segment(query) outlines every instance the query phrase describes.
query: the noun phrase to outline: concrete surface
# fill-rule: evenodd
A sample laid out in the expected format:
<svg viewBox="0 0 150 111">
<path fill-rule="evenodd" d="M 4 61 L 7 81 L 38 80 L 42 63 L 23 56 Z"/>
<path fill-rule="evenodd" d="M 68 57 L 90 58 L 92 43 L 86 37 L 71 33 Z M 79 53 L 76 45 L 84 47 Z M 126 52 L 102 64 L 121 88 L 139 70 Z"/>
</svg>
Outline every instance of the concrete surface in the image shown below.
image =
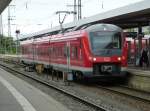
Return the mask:
<svg viewBox="0 0 150 111">
<path fill-rule="evenodd" d="M 0 81 L 0 111 L 23 111 L 22 107 L 21 106 L 9 91 Z"/>
<path fill-rule="evenodd" d="M 0 111 L 22 111 L 22 109 L 25 111 L 29 111 L 30 110 L 25 110 L 26 109 L 28 108 L 29 105 L 22 105 L 23 104 L 18 102 L 20 102 L 19 100 L 17 103 L 13 97 L 14 93 L 13 93 L 15 89 L 22 95 L 22 99 L 23 97 L 27 100 L 23 100 L 23 102 L 26 101 L 33 107 L 33 109 L 35 108 L 35 111 L 69 111 L 69 109 L 68 109 L 60 103 L 55 100 L 46 94 L 42 92 L 38 89 L 32 86 L 26 82 L 5 71 L 2 69 L 0 69 L 0 78 L 2 78 L 10 84 L 14 89 L 11 88 L 11 91 L 9 88 L 9 91 L 3 86 L 0 84 L 0 90 L 1 92 L 4 88 L 6 91 L 2 93 L 0 93 Z M 8 107 L 9 106 L 11 110 L 1 110 L 1 108 L 6 108 L 8 104 Z M 14 107 L 14 110 L 11 109 Z M 23 108 L 24 107 L 28 107 L 27 108 Z M 7 104 L 3 104 L 6 103 L 8 103 Z M 1 83 L 1 79 L 0 81 Z M 22 107 L 21 109 L 21 105 Z M 2 98 L 4 99 L 1 99 Z"/>
<path fill-rule="evenodd" d="M 137 68 L 137 69 L 128 68 L 127 71 L 129 72 L 128 83 L 127 82 L 128 86 L 135 88 L 136 89 L 137 89 L 145 91 L 150 92 L 150 71 L 146 70 L 148 71 L 141 70 Z"/>
</svg>

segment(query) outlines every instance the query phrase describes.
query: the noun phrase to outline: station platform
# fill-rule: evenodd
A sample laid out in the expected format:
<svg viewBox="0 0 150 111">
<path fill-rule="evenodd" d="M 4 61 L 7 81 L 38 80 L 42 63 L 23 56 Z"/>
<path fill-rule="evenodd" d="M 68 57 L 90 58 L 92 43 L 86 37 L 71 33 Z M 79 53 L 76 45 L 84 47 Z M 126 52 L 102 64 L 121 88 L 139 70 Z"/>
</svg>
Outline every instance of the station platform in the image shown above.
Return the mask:
<svg viewBox="0 0 150 111">
<path fill-rule="evenodd" d="M 150 68 L 142 67 L 129 67 L 128 66 L 127 71 L 135 75 L 147 76 L 150 77 Z"/>
<path fill-rule="evenodd" d="M 11 74 L 0 68 L 0 111 L 69 111 L 69 109 L 68 109 L 63 105 L 48 95 L 24 81 L 18 78 Z"/>
<path fill-rule="evenodd" d="M 23 111 L 23 110 L 20 104 L 18 104 L 17 100 L 16 100 L 14 96 L 13 98 L 13 96 L 5 86 L 0 82 L 0 111 Z"/>
<path fill-rule="evenodd" d="M 127 72 L 129 72 L 127 84 L 128 86 L 136 89 L 148 92 L 150 92 L 150 72 L 149 68 L 144 67 L 140 68 L 142 67 L 128 67 L 127 70 Z"/>
</svg>

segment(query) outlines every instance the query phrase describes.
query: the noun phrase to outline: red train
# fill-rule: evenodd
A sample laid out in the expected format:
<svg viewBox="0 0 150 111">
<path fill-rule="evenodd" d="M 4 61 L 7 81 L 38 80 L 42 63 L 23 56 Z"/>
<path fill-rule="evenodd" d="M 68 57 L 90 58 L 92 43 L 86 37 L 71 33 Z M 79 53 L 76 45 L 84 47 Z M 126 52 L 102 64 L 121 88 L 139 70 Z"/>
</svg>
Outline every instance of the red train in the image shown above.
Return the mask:
<svg viewBox="0 0 150 111">
<path fill-rule="evenodd" d="M 74 28 L 70 31 L 67 30 L 62 33 L 60 33 L 56 34 L 56 31 L 50 32 L 49 35 L 37 35 L 33 37 L 31 37 L 25 40 L 21 41 L 22 57 L 22 61 L 25 63 L 38 65 L 36 64 L 41 64 L 46 68 L 50 68 L 51 70 L 66 71 L 72 72 L 73 76 L 77 78 L 93 78 L 100 79 L 117 78 L 124 77 L 125 75 L 124 70 L 127 66 L 127 48 L 126 44 L 124 40 L 122 29 L 117 26 L 109 24 L 96 24 L 92 25 L 88 25 L 83 27 L 78 28 Z"/>
<path fill-rule="evenodd" d="M 143 34 L 140 42 L 139 39 L 139 34 L 138 36 L 137 32 L 127 32 L 123 34 L 126 36 L 127 49 L 128 49 L 127 53 L 128 51 L 128 60 L 127 60 L 129 64 L 133 64 L 138 65 L 138 62 L 137 62 L 139 59 L 141 55 L 142 49 L 146 49 L 144 48 L 148 49 L 149 52 L 150 50 L 150 37 L 149 35 L 145 36 Z"/>
</svg>

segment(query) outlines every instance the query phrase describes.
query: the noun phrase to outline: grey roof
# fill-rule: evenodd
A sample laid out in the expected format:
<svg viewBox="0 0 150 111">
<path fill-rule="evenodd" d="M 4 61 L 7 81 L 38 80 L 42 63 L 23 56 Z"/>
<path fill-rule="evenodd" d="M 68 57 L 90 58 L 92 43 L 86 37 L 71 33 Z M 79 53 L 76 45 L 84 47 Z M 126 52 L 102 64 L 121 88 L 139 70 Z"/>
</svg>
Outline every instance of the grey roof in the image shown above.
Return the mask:
<svg viewBox="0 0 150 111">
<path fill-rule="evenodd" d="M 6 7 L 10 2 L 12 0 L 0 0 L 0 15 Z"/>
<path fill-rule="evenodd" d="M 119 26 L 124 29 L 134 27 L 140 26 L 144 26 L 149 25 L 150 21 L 150 0 L 143 0 L 143 1 L 136 3 L 132 4 L 122 7 L 115 9 L 102 13 L 86 18 L 81 20 L 72 22 L 73 23 L 64 24 L 63 27 L 66 28 L 77 26 L 78 26 L 89 23 L 105 23 L 114 24 Z M 48 29 L 24 36 L 24 38 L 29 37 L 35 36 L 38 35 L 43 34 L 54 31 L 59 30 L 60 30 L 60 26 L 58 26 L 51 29 Z"/>
<path fill-rule="evenodd" d="M 139 19 L 140 22 L 142 22 L 147 19 L 149 20 L 150 18 L 150 0 L 146 0 L 132 4 L 119 8 L 115 9 L 102 13 L 95 15 L 80 21 L 80 25 L 82 23 L 86 24 L 85 23 L 93 22 L 97 21 L 98 22 L 111 23 L 116 24 L 122 22 L 129 22 L 129 21 L 134 19 L 136 21 L 135 19 Z M 123 28 L 125 28 L 122 25 L 120 26 Z M 149 14 L 149 17 L 146 16 L 148 16 Z M 142 20 L 143 19 L 144 19 L 143 21 Z"/>
</svg>

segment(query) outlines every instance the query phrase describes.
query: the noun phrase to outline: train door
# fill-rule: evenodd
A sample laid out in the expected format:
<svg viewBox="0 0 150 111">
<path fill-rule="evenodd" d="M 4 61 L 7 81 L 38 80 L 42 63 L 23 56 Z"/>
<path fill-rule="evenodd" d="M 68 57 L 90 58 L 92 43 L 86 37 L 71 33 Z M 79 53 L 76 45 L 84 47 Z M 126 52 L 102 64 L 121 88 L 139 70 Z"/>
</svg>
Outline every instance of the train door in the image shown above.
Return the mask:
<svg viewBox="0 0 150 111">
<path fill-rule="evenodd" d="M 35 59 L 38 60 L 38 56 L 40 56 L 38 50 L 38 44 L 35 44 L 35 53 L 34 51 L 35 55 Z"/>
<path fill-rule="evenodd" d="M 34 63 L 35 55 L 35 49 L 34 40 L 32 44 L 32 51 L 33 49 L 32 54 L 33 57 L 32 58 Z"/>
<path fill-rule="evenodd" d="M 70 69 L 70 41 L 66 43 L 66 48 L 67 48 L 66 52 L 67 56 L 67 70 L 69 73 Z"/>
<path fill-rule="evenodd" d="M 128 51 L 127 49 L 128 54 L 127 57 L 128 63 L 132 63 L 131 60 L 131 49 L 132 51 L 131 46 L 131 41 L 127 41 L 128 47 Z"/>
<path fill-rule="evenodd" d="M 49 58 L 49 66 L 53 65 L 50 63 L 52 63 L 52 59 L 53 55 L 52 57 L 53 53 L 53 45 L 49 39 L 49 54 L 48 52 Z"/>
</svg>

